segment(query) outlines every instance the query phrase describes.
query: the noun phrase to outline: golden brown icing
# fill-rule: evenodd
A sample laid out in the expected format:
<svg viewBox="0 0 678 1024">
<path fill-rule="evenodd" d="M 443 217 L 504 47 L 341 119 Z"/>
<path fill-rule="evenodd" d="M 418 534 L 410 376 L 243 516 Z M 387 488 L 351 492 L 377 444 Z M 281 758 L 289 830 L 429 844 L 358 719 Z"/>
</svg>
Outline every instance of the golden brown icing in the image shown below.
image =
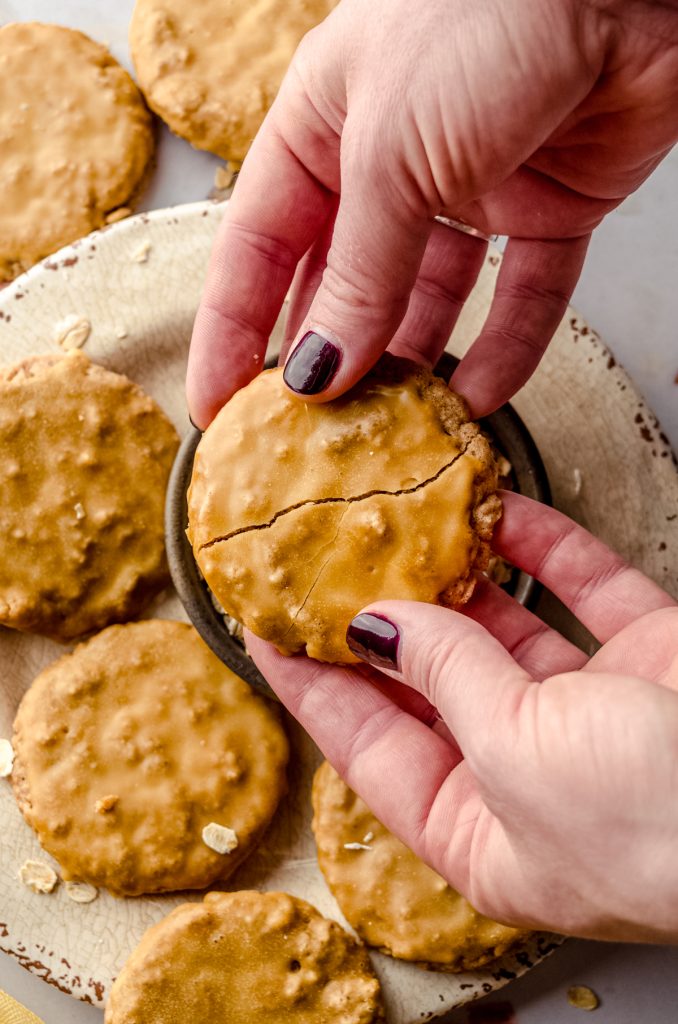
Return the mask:
<svg viewBox="0 0 678 1024">
<path fill-rule="evenodd" d="M 15 720 L 15 766 L 12 780 L 22 812 L 47 851 L 58 860 L 64 877 L 102 885 L 119 895 L 204 887 L 229 876 L 252 849 L 268 824 L 284 790 L 288 743 L 275 712 L 211 653 L 192 627 L 178 622 L 151 620 L 109 628 L 42 671 L 24 696 Z M 238 845 L 229 853 L 217 853 L 203 840 L 202 831 L 212 822 L 234 830 Z"/>
<path fill-rule="evenodd" d="M 363 802 L 348 788 L 328 762 L 324 762 L 315 774 L 312 794 L 314 813 L 313 825 L 320 867 L 345 917 L 365 942 L 399 959 L 414 961 L 435 969 L 457 971 L 474 969 L 501 955 L 526 933 L 492 921 L 475 911 L 471 905 L 379 822 Z"/>
<path fill-rule="evenodd" d="M 155 147 L 150 116 L 132 79 L 105 48 L 76 30 L 28 21 L 0 26 L 0 259 L 0 280 L 9 280 L 55 250 L 103 225 L 111 211 L 129 202 L 141 186 Z"/>
<path fill-rule="evenodd" d="M 0 372 L 0 532 L 4 540 L 0 565 L 0 624 L 68 640 L 137 614 L 169 580 L 164 547 L 163 509 L 167 479 L 179 440 L 173 427 L 157 404 L 129 379 L 92 364 L 81 352 L 39 357 Z"/>
<path fill-rule="evenodd" d="M 365 950 L 335 922 L 325 919 L 309 903 L 284 893 L 243 891 L 231 893 L 208 893 L 203 903 L 182 905 L 146 932 L 113 985 L 105 1016 L 105 1024 L 183 1024 L 194 1022 L 246 1021 L 250 1024 L 365 1024 L 384 1020 L 380 988 Z"/>
</svg>

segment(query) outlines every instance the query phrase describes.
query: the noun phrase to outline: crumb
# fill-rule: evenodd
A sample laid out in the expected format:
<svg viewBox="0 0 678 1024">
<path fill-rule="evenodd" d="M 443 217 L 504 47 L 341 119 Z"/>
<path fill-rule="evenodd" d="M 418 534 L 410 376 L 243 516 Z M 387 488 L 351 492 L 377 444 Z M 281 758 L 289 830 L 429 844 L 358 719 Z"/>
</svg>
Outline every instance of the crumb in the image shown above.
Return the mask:
<svg viewBox="0 0 678 1024">
<path fill-rule="evenodd" d="M 86 514 L 83 505 L 79 502 L 77 502 L 74 507 L 74 510 L 77 520 L 81 520 L 85 518 Z"/>
<path fill-rule="evenodd" d="M 567 996 L 567 1000 L 573 1007 L 589 1011 L 595 1010 L 600 1004 L 600 1000 L 593 990 L 587 986 L 573 986 L 568 989 Z"/>
<path fill-rule="evenodd" d="M 574 493 L 576 497 L 581 493 L 583 482 L 582 471 L 578 468 L 574 468 L 573 472 L 574 488 Z"/>
<path fill-rule="evenodd" d="M 119 796 L 113 794 L 109 794 L 96 801 L 95 806 L 95 812 L 99 814 L 106 813 L 114 808 L 117 804 L 119 800 Z"/>
<path fill-rule="evenodd" d="M 43 862 L 29 859 L 20 867 L 18 875 L 20 881 L 34 892 L 44 894 L 51 893 L 54 889 L 58 881 L 58 877 L 56 873 L 50 866 Z"/>
<path fill-rule="evenodd" d="M 139 263 L 146 263 L 152 247 L 150 241 L 147 239 L 144 240 L 132 251 L 131 256 L 132 261 Z"/>
<path fill-rule="evenodd" d="M 82 348 L 89 336 L 91 331 L 91 324 L 89 320 L 83 316 L 71 314 L 56 325 L 54 333 L 54 341 L 66 351 Z"/>
<path fill-rule="evenodd" d="M 238 838 L 236 832 L 232 829 L 214 822 L 211 822 L 202 829 L 202 838 L 204 843 L 211 849 L 220 854 L 226 854 L 230 853 L 238 847 Z"/>
<path fill-rule="evenodd" d="M 116 338 L 121 340 L 127 337 L 128 335 L 127 329 L 123 325 L 119 325 L 115 327 L 115 334 Z"/>
<path fill-rule="evenodd" d="M 235 177 L 238 171 L 237 167 L 229 161 L 225 165 L 221 165 L 216 168 L 214 180 L 214 186 L 216 190 L 223 191 L 229 189 L 234 183 Z"/>
<path fill-rule="evenodd" d="M 120 221 L 128 217 L 132 212 L 130 208 L 124 206 L 116 209 L 107 214 L 105 220 L 106 224 L 112 224 Z"/>
<path fill-rule="evenodd" d="M 5 778 L 10 776 L 13 768 L 14 754 L 11 742 L 3 737 L 0 741 L 0 778 Z"/>
<path fill-rule="evenodd" d="M 347 850 L 372 850 L 372 847 L 368 845 L 363 842 L 350 842 L 343 844 L 343 848 Z"/>
<path fill-rule="evenodd" d="M 98 889 L 88 883 L 73 881 L 69 881 L 65 883 L 65 889 L 68 896 L 73 902 L 84 904 L 93 902 L 98 896 Z"/>
</svg>

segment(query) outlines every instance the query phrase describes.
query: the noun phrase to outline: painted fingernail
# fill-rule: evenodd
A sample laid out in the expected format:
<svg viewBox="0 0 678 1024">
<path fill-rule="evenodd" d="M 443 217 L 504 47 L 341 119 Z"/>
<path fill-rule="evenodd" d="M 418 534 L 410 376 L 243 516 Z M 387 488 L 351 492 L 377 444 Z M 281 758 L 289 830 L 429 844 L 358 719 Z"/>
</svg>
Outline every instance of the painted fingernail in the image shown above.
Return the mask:
<svg viewBox="0 0 678 1024">
<path fill-rule="evenodd" d="M 336 345 L 314 332 L 308 332 L 293 351 L 285 366 L 283 378 L 288 387 L 299 394 L 308 395 L 318 394 L 326 388 L 334 377 L 341 361 L 341 351 Z"/>
<path fill-rule="evenodd" d="M 352 653 L 372 666 L 389 669 L 398 669 L 400 634 L 398 627 L 384 617 L 368 613 L 361 613 L 353 619 L 347 630 L 347 644 Z"/>
</svg>

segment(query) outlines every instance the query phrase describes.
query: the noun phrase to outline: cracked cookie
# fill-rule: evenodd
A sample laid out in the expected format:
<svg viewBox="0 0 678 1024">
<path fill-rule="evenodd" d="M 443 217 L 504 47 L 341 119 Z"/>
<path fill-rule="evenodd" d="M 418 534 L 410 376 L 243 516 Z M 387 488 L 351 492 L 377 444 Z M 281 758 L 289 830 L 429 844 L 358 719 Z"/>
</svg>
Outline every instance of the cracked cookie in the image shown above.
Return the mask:
<svg viewBox="0 0 678 1024">
<path fill-rule="evenodd" d="M 324 404 L 309 404 L 288 392 L 280 369 L 263 372 L 222 409 L 197 447 L 188 499 L 190 540 L 201 572 L 225 611 L 287 655 L 303 650 L 320 661 L 356 662 L 344 639 L 351 618 L 372 601 L 394 597 L 456 606 L 471 597 L 475 570 L 486 566 L 492 529 L 502 510 L 496 493 L 497 469 L 489 443 L 469 418 L 465 403 L 428 370 L 387 355 L 346 395 Z"/>
<path fill-rule="evenodd" d="M 257 843 L 269 823 L 284 792 L 288 744 L 277 713 L 214 656 L 191 626 L 173 621 L 151 620 L 109 628 L 46 668 L 35 680 L 20 703 L 14 726 L 15 761 L 12 782 L 19 807 L 45 849 L 60 863 L 63 879 L 87 882 L 121 895 L 203 888 L 229 877 Z M 228 843 L 218 842 L 221 834 L 228 836 Z"/>
<path fill-rule="evenodd" d="M 0 281 L 10 280 L 56 250 L 102 226 L 111 212 L 128 206 L 143 185 L 155 148 L 150 114 L 136 85 L 105 47 L 77 31 L 55 25 L 29 22 L 0 26 L 0 267 Z"/>
<path fill-rule="evenodd" d="M 105 1015 L 105 1024 L 183 1024 L 187 1021 L 240 1022 L 255 1024 L 373 1024 L 384 1019 L 380 987 L 366 950 L 336 922 L 324 918 L 307 902 L 282 892 L 243 891 L 230 893 L 208 893 L 202 903 L 182 904 L 146 932 L 113 984 Z"/>
<path fill-rule="evenodd" d="M 450 972 L 477 969 L 504 953 L 528 933 L 495 922 L 476 912 L 470 904 L 383 826 L 356 795 L 348 788 L 328 762 L 324 762 L 315 774 L 312 792 L 314 815 L 312 826 L 317 844 L 319 865 L 346 919 L 365 942 L 398 959 L 413 961 L 426 968 Z"/>
<path fill-rule="evenodd" d="M 3 498 L 0 515 L 3 548 L 0 566 L 0 625 L 35 632 L 63 641 L 72 640 L 114 622 L 134 618 L 169 581 L 164 544 L 163 514 L 166 486 L 179 438 L 160 407 L 133 382 L 90 362 L 82 353 L 39 356 L 0 371 L 0 480 Z"/>
<path fill-rule="evenodd" d="M 192 0 L 136 0 L 129 31 L 130 47 L 138 79 L 149 105 L 173 130 L 197 148 L 203 149 L 240 164 L 274 99 L 300 38 L 327 16 L 338 0 Z"/>
</svg>

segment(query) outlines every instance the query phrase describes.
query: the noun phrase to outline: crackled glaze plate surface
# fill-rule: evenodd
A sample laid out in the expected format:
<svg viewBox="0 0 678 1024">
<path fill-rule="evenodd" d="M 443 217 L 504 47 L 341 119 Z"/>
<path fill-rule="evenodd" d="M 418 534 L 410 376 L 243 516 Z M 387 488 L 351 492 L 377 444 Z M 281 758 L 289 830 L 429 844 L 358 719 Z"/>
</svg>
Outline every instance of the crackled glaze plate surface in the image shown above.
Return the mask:
<svg viewBox="0 0 678 1024">
<path fill-rule="evenodd" d="M 84 349 L 90 358 L 139 382 L 166 410 L 182 435 L 188 429 L 183 383 L 190 331 L 213 236 L 224 207 L 203 203 L 131 218 L 58 253 L 0 292 L 0 361 L 8 365 L 34 353 L 56 351 L 56 328 L 69 314 L 89 319 L 92 329 Z M 579 520 L 678 596 L 678 553 L 669 546 L 670 525 L 678 503 L 678 480 L 669 450 L 656 421 L 593 331 L 570 311 L 538 372 L 514 402 L 540 447 L 550 477 L 556 505 Z M 30 856 L 49 861 L 17 810 L 7 780 L 0 780 L 0 948 L 50 983 L 98 1006 L 104 1003 L 112 980 L 146 928 L 186 898 L 199 899 L 197 894 L 118 900 L 104 892 L 90 905 L 74 905 L 60 885 L 52 895 L 34 895 L 17 881 L 17 868 Z M 231 888 L 283 889 L 304 897 L 330 916 L 342 918 L 317 868 L 310 828 L 310 780 L 320 757 L 311 742 L 290 722 L 295 756 L 289 793 L 261 847 L 230 881 Z M 415 1024 L 493 990 L 530 968 L 554 948 L 553 937 L 541 936 L 485 971 L 455 975 L 430 973 L 375 953 L 373 959 L 384 986 L 390 1024 Z M 49 641 L 0 629 L 0 736 L 9 737 L 16 706 L 33 677 L 64 649 Z M 492 253 L 452 339 L 451 349 L 459 354 L 473 338 L 486 312 L 500 257 Z M 155 615 L 185 619 L 176 596 L 169 591 L 150 612 Z M 574 636 L 577 629 L 546 599 L 543 614 Z"/>
</svg>

